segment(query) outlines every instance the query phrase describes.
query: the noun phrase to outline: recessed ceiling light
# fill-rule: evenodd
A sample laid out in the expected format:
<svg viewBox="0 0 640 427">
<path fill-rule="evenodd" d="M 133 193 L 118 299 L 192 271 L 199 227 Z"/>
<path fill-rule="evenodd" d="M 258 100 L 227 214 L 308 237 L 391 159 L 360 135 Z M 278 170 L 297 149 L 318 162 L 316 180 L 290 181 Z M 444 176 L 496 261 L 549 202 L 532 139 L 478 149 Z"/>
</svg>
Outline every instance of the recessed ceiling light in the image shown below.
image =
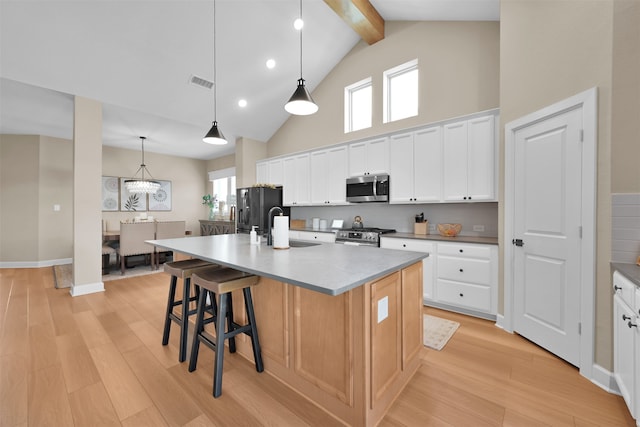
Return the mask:
<svg viewBox="0 0 640 427">
<path fill-rule="evenodd" d="M 294 22 L 294 27 L 296 30 L 300 30 L 302 29 L 304 25 L 304 21 L 301 18 L 297 18 Z"/>
<path fill-rule="evenodd" d="M 238 102 L 239 107 L 243 107 L 243 108 L 247 106 L 247 101 L 244 99 L 240 99 Z"/>
<path fill-rule="evenodd" d="M 266 61 L 266 65 L 268 69 L 273 69 L 275 67 L 276 63 L 277 62 L 273 59 L 269 59 Z"/>
</svg>

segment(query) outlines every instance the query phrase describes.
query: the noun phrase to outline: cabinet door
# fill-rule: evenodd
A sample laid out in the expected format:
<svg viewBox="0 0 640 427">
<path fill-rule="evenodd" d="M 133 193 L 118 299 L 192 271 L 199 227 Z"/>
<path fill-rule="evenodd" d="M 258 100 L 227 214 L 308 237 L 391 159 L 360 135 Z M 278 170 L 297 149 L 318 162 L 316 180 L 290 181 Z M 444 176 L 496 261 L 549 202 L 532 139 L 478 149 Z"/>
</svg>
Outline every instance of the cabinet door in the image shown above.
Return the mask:
<svg viewBox="0 0 640 427">
<path fill-rule="evenodd" d="M 327 167 L 328 176 L 325 174 L 325 178 L 327 185 L 327 201 L 331 204 L 346 204 L 346 179 L 348 175 L 348 155 L 346 146 L 341 146 L 327 150 Z"/>
<path fill-rule="evenodd" d="M 308 153 L 296 156 L 295 161 L 297 186 L 296 191 L 297 196 L 296 199 L 296 205 L 308 205 L 311 203 L 310 192 L 310 157 Z"/>
<path fill-rule="evenodd" d="M 390 203 L 406 203 L 414 201 L 414 133 L 406 133 L 408 134 L 396 135 L 390 137 L 389 148 L 390 199 Z"/>
<path fill-rule="evenodd" d="M 486 116 L 468 121 L 468 128 L 467 158 L 468 170 L 467 183 L 468 187 L 467 194 L 470 200 L 495 200 L 495 161 L 496 155 L 495 147 L 494 116 Z"/>
<path fill-rule="evenodd" d="M 413 167 L 414 175 L 414 200 L 420 202 L 439 202 L 442 198 L 442 135 L 441 128 L 438 126 L 415 132 L 414 137 Z"/>
<path fill-rule="evenodd" d="M 269 161 L 269 172 L 268 183 L 276 185 L 284 185 L 284 180 L 283 159 L 280 158 Z"/>
<path fill-rule="evenodd" d="M 270 183 L 269 181 L 268 166 L 268 162 L 257 162 L 256 165 L 256 183 Z"/>
<path fill-rule="evenodd" d="M 368 141 L 367 149 L 367 170 L 369 174 L 384 173 L 388 173 L 389 167 L 388 159 L 389 157 L 389 148 L 388 137 Z"/>
<path fill-rule="evenodd" d="M 348 157 L 349 167 L 349 176 L 356 176 L 363 175 L 367 172 L 366 151 L 367 142 L 357 142 L 349 145 L 349 153 Z"/>
<path fill-rule="evenodd" d="M 315 151 L 310 154 L 310 174 L 311 178 L 310 185 L 310 192 L 311 204 L 318 205 L 322 205 L 326 204 L 329 198 L 328 195 L 328 182 L 329 174 L 328 151 Z"/>
<path fill-rule="evenodd" d="M 423 321 L 422 308 L 423 304 L 422 299 L 422 280 L 423 272 L 421 263 L 417 263 L 402 270 L 402 369 L 406 369 L 407 365 L 423 347 Z"/>
<path fill-rule="evenodd" d="M 634 405 L 635 400 L 634 391 L 635 369 L 636 359 L 634 356 L 635 347 L 634 338 L 634 328 L 628 328 L 628 322 L 636 319 L 632 312 L 617 293 L 614 297 L 614 317 L 613 321 L 614 325 L 614 375 L 622 396 L 631 412 L 632 416 L 636 416 Z"/>
<path fill-rule="evenodd" d="M 466 200 L 467 194 L 467 123 L 465 121 L 448 124 L 444 126 L 443 156 L 444 176 L 444 193 L 443 197 L 445 201 L 459 201 Z"/>
<path fill-rule="evenodd" d="M 297 200 L 296 164 L 296 160 L 295 157 L 289 157 L 283 159 L 283 205 L 290 206 L 295 204 Z"/>
</svg>

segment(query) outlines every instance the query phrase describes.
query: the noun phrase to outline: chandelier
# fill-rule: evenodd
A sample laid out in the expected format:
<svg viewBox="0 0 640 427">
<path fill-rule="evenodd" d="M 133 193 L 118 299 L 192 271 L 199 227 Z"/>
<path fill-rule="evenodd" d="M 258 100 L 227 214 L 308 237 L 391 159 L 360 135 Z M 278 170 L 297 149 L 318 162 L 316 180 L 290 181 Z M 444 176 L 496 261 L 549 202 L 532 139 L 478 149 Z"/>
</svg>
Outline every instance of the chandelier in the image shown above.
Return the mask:
<svg viewBox="0 0 640 427">
<path fill-rule="evenodd" d="M 134 179 L 125 180 L 125 187 L 129 193 L 155 193 L 160 187 L 160 183 L 152 179 L 145 179 L 145 171 L 153 179 L 144 162 L 144 142 L 147 137 L 140 136 L 142 148 L 142 162 L 139 168 L 134 175 Z M 140 171 L 141 173 L 141 177 L 139 180 L 135 178 Z"/>
</svg>

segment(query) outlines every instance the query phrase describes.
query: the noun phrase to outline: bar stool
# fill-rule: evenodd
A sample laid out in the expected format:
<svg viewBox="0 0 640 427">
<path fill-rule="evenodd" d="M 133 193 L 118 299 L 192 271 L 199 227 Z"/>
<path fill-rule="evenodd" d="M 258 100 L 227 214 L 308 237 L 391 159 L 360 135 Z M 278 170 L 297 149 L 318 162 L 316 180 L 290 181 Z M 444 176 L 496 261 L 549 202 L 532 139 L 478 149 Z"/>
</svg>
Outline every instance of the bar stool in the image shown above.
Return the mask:
<svg viewBox="0 0 640 427">
<path fill-rule="evenodd" d="M 194 333 L 190 358 L 189 372 L 196 370 L 199 347 L 201 341 L 215 352 L 213 379 L 213 396 L 217 398 L 221 395 L 223 360 L 224 352 L 224 341 L 228 338 L 230 354 L 236 352 L 235 336 L 242 333 L 251 337 L 254 359 L 257 372 L 264 371 L 250 288 L 258 283 L 259 278 L 257 276 L 229 268 L 221 268 L 214 270 L 210 269 L 197 271 L 192 276 L 194 285 L 199 286 L 201 291 L 199 297 L 197 308 Z M 248 321 L 247 325 L 241 326 L 233 321 L 232 291 L 242 288 Z M 207 296 L 211 299 L 212 303 L 217 299 L 217 313 L 214 318 L 204 319 L 204 312 Z M 204 330 L 205 324 L 215 321 L 216 338 Z M 225 318 L 227 322 L 227 328 L 225 332 Z"/>
<path fill-rule="evenodd" d="M 171 275 L 164 327 L 162 344 L 167 345 L 169 340 L 171 321 L 176 322 L 180 327 L 180 338 L 179 361 L 182 362 L 186 360 L 186 356 L 188 335 L 188 316 L 195 314 L 196 310 L 189 310 L 189 305 L 191 301 L 196 301 L 200 291 L 196 287 L 196 296 L 190 297 L 190 282 L 193 273 L 202 269 L 211 268 L 220 268 L 216 265 L 199 259 L 188 259 L 164 264 L 164 272 Z M 176 299 L 176 287 L 178 278 L 183 279 L 183 294 L 181 299 Z M 174 307 L 181 306 L 182 308 L 180 317 L 174 312 Z"/>
</svg>

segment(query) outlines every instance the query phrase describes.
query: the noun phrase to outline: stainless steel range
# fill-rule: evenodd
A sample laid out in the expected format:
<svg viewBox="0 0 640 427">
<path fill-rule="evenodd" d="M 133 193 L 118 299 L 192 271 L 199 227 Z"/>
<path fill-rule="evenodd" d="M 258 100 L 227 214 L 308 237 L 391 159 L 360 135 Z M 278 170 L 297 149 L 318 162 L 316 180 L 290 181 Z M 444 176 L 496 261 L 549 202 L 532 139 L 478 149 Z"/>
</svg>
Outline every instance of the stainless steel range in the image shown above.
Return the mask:
<svg viewBox="0 0 640 427">
<path fill-rule="evenodd" d="M 394 233 L 395 229 L 365 228 L 350 228 L 348 229 L 341 229 L 337 231 L 336 238 L 336 243 L 343 244 L 355 245 L 372 246 L 379 247 L 380 237 L 381 235 L 389 233 Z"/>
</svg>

